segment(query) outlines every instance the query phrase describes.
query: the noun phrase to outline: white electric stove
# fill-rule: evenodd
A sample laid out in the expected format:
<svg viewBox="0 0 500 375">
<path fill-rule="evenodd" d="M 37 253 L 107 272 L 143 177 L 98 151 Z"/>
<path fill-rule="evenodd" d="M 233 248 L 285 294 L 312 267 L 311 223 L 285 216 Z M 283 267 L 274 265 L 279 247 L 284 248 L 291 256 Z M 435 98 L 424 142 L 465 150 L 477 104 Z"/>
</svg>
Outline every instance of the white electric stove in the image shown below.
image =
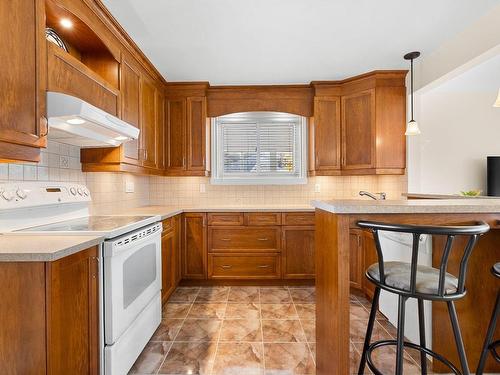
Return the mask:
<svg viewBox="0 0 500 375">
<path fill-rule="evenodd" d="M 34 182 L 0 184 L 0 233 L 9 233 L 9 235 L 101 235 L 104 239 L 101 248 L 100 284 L 101 296 L 101 375 L 121 375 L 127 373 L 161 322 L 161 232 L 162 228 L 159 216 L 141 216 L 119 215 L 92 216 L 88 213 L 92 195 L 85 186 L 69 183 Z"/>
</svg>

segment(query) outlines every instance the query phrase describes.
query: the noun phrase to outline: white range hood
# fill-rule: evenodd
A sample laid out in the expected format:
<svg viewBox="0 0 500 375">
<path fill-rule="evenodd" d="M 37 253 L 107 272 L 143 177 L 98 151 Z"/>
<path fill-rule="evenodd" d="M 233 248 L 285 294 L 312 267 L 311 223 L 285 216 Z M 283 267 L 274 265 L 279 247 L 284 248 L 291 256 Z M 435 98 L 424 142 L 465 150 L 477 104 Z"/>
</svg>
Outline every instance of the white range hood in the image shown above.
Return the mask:
<svg viewBox="0 0 500 375">
<path fill-rule="evenodd" d="M 74 145 L 82 148 L 107 147 L 119 146 L 121 144 L 128 141 L 138 139 L 140 130 L 132 125 L 76 97 L 65 94 L 54 92 L 47 92 L 47 112 L 49 131 L 48 138 L 52 140 L 62 143 Z"/>
</svg>

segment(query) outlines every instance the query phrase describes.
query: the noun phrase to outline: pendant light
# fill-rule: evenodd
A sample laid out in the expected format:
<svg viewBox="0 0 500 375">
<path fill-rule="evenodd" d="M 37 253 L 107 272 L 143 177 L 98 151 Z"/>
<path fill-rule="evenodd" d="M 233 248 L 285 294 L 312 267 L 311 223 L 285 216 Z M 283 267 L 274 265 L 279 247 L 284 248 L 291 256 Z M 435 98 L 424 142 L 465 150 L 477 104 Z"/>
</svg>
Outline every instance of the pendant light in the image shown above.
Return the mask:
<svg viewBox="0 0 500 375">
<path fill-rule="evenodd" d="M 411 120 L 407 124 L 405 135 L 409 136 L 412 135 L 418 135 L 421 133 L 417 123 L 414 119 L 414 108 L 413 89 L 413 60 L 420 56 L 420 52 L 414 51 L 404 55 L 404 60 L 410 60 L 411 68 L 411 79 L 410 83 L 411 97 Z"/>
<path fill-rule="evenodd" d="M 500 89 L 499 89 L 497 98 L 494 104 L 493 103 L 493 107 L 495 107 L 500 108 Z"/>
</svg>

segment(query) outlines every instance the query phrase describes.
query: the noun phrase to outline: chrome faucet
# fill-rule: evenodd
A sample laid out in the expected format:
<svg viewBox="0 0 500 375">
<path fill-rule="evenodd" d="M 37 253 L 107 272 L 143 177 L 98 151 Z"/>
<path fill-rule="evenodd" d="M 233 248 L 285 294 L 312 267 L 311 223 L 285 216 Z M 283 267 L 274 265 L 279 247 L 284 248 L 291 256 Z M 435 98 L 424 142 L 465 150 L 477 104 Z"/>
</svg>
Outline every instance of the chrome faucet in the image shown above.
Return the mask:
<svg viewBox="0 0 500 375">
<path fill-rule="evenodd" d="M 367 196 L 375 200 L 385 200 L 386 198 L 386 194 L 385 192 L 375 193 L 375 194 L 365 191 L 359 191 L 359 195 L 362 196 Z"/>
</svg>

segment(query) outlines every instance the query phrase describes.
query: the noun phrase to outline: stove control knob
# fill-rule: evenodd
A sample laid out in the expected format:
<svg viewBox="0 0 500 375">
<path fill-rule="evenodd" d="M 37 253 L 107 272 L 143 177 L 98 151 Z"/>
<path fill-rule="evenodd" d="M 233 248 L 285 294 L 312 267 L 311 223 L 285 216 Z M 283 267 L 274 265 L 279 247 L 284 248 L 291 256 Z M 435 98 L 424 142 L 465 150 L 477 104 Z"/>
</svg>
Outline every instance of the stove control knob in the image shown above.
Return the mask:
<svg viewBox="0 0 500 375">
<path fill-rule="evenodd" d="M 83 192 L 81 188 L 79 186 L 77 189 L 78 195 L 82 196 L 83 194 Z"/>
<path fill-rule="evenodd" d="M 18 197 L 23 200 L 27 197 L 27 195 L 26 191 L 20 188 L 18 188 L 16 192 L 17 197 Z"/>
<path fill-rule="evenodd" d="M 87 188 L 83 188 L 83 195 L 86 197 L 88 197 L 90 193 L 88 189 Z"/>
<path fill-rule="evenodd" d="M 76 196 L 77 192 L 75 187 L 70 187 L 70 191 L 71 195 Z"/>
<path fill-rule="evenodd" d="M 14 194 L 10 191 L 2 190 L 0 193 L 0 194 L 4 200 L 8 201 L 12 201 L 14 198 Z"/>
</svg>

